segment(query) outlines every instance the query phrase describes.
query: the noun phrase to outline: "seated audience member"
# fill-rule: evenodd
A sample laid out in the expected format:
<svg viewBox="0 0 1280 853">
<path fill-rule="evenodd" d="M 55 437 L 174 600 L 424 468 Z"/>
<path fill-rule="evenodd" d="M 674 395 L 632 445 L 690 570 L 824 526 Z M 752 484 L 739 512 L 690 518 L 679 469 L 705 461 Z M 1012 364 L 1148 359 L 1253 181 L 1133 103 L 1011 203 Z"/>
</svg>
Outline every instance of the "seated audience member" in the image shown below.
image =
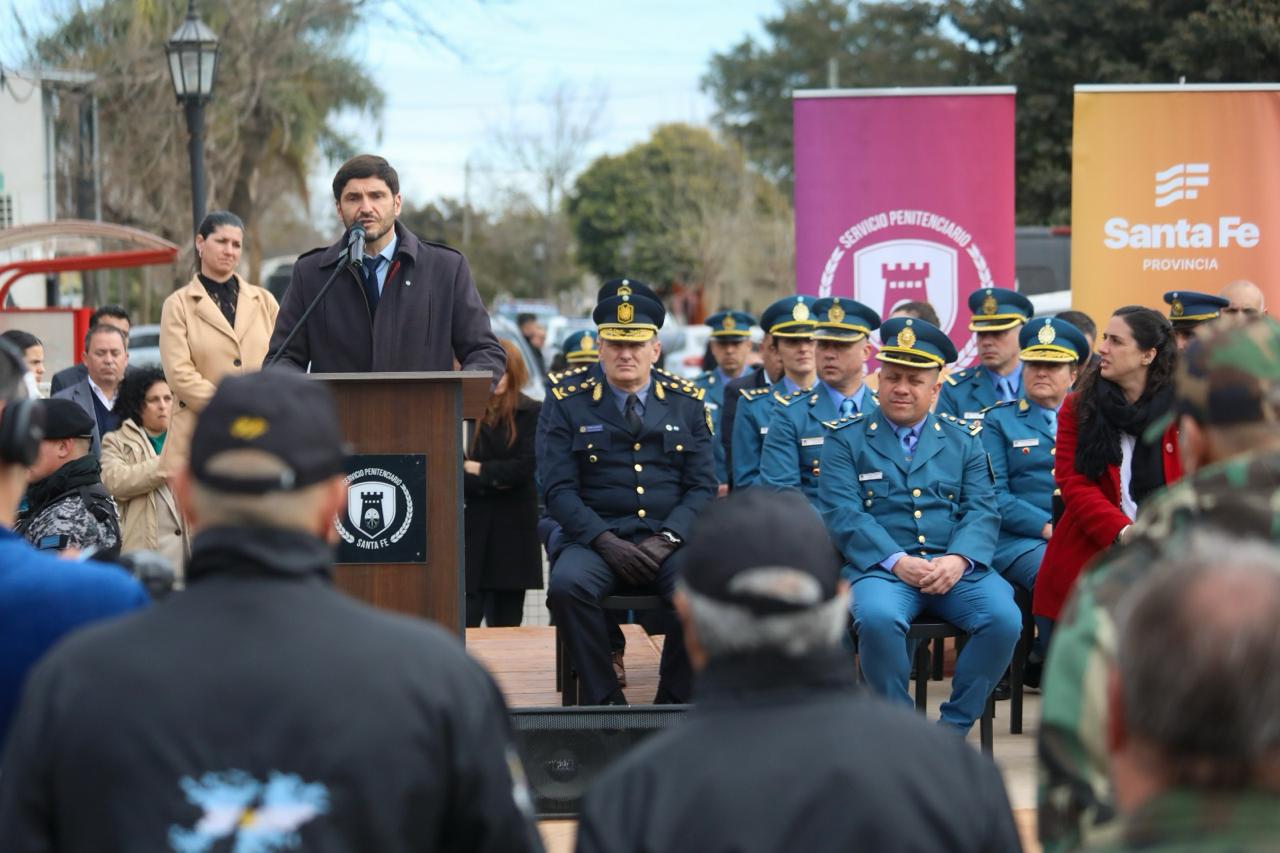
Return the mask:
<svg viewBox="0 0 1280 853">
<path fill-rule="evenodd" d="M 989 287 L 971 292 L 968 301 L 971 317 L 968 327 L 976 336 L 980 361 L 977 365 L 958 370 L 945 377 L 935 411 L 969 421 L 981 420 L 983 410 L 1000 401 L 1017 400 L 1022 394 L 1019 357 L 1019 329 L 1034 316 L 1034 306 L 1025 296 L 1010 289 Z"/>
<path fill-rule="evenodd" d="M 1076 327 L 1085 337 L 1088 345 L 1089 357 L 1081 366 L 1077 375 L 1077 382 L 1087 369 L 1094 368 L 1100 358 L 1094 350 L 1097 342 L 1097 327 L 1091 317 L 1082 311 L 1070 310 L 1057 313 L 1056 318 L 1067 322 Z"/>
<path fill-rule="evenodd" d="M 604 295 L 592 315 L 599 330 L 600 365 L 589 374 L 552 387 L 539 433 L 539 477 L 549 516 L 562 527 L 565 544 L 549 580 L 548 601 L 579 677 L 583 704 L 626 704 L 612 661 L 607 618 L 599 602 L 616 590 L 655 590 L 669 599 L 674 589 L 674 570 L 670 557 L 684 544 L 696 512 L 715 497 L 716 487 L 709 414 L 700 400 L 704 392 L 653 367 L 662 348 L 657 335 L 666 317 L 662 304 L 644 295 L 641 284 L 607 283 L 616 295 Z M 678 628 L 665 636 L 656 702 L 688 701 L 690 672 Z"/>
<path fill-rule="evenodd" d="M 1040 780 L 1037 823 L 1040 839 L 1047 853 L 1076 849 L 1115 816 L 1109 761 L 1101 734 L 1107 730 L 1106 674 L 1115 660 L 1116 614 L 1121 596 L 1141 579 L 1187 551 L 1187 536 L 1208 529 L 1242 539 L 1264 538 L 1280 546 L 1280 426 L 1280 323 L 1263 317 L 1236 328 L 1220 324 L 1189 347 L 1178 367 L 1173 408 L 1166 421 L 1177 415 L 1182 462 L 1188 475 L 1152 498 L 1135 523 L 1126 544 L 1109 552 L 1081 576 L 1057 628 L 1046 664 L 1038 751 Z M 1166 430 L 1163 420 L 1149 427 L 1156 433 Z"/>
<path fill-rule="evenodd" d="M 0 754 L 29 668 L 66 634 L 87 623 L 145 606 L 149 600 L 141 586 L 118 567 L 87 561 L 72 561 L 36 551 L 13 531 L 17 508 L 28 483 L 27 467 L 36 460 L 42 428 L 38 408 L 27 399 L 23 377 L 26 371 L 19 351 L 0 340 L 0 572 Z M 0 842 L 0 849 L 16 849 Z M 0 781 L 6 776 L 0 768 Z"/>
<path fill-rule="evenodd" d="M 738 404 L 750 396 L 749 392 L 768 387 L 782 380 L 784 370 L 780 351 L 767 331 L 762 330 L 763 334 L 756 365 L 744 375 L 727 383 L 723 393 L 724 400 L 717 429 L 717 437 L 724 450 L 725 470 L 731 480 L 735 469 L 733 459 L 733 448 L 732 444 Z M 735 485 L 730 481 L 731 488 Z"/>
<path fill-rule="evenodd" d="M 169 484 L 160 469 L 160 455 L 168 432 L 173 405 L 173 397 L 161 367 L 144 367 L 131 372 L 123 381 L 114 407 L 122 426 L 103 438 L 101 457 L 101 480 L 119 507 L 123 554 L 146 550 L 161 553 L 180 580 L 188 547 L 185 526 Z"/>
<path fill-rule="evenodd" d="M 1023 328 L 1020 336 L 1023 396 L 1017 401 L 1004 402 L 986 410 L 981 437 L 989 455 L 1001 520 L 1000 533 L 992 566 L 1011 583 L 1033 594 L 1035 580 L 1053 529 L 1052 519 L 1058 412 L 1076 379 L 1078 366 L 1087 360 L 1089 352 L 1084 335 L 1075 327 L 1059 318 L 1034 319 Z M 1028 683 L 1039 686 L 1039 671 L 1050 628 L 1046 620 L 1033 659 L 1034 667 Z"/>
<path fill-rule="evenodd" d="M 1259 287 L 1251 281 L 1241 279 L 1227 283 L 1218 296 L 1228 300 L 1228 305 L 1221 309 L 1221 319 L 1238 324 L 1258 316 L 1265 314 L 1265 296 Z"/>
<path fill-rule="evenodd" d="M 742 389 L 733 422 L 732 457 L 732 488 L 744 488 L 759 483 L 763 448 L 773 413 L 783 400 L 809 391 L 817 381 L 812 313 L 815 300 L 811 296 L 798 295 L 783 298 L 770 305 L 762 314 L 761 327 L 767 331 L 766 346 L 775 351 L 783 367 L 783 374 L 773 385 Z"/>
<path fill-rule="evenodd" d="M 872 309 L 849 298 L 822 298 L 813 304 L 818 380 L 811 393 L 788 395 L 779 401 L 770 420 L 762 451 L 760 484 L 774 488 L 798 488 L 812 503 L 817 501 L 820 456 L 827 424 L 858 414 L 868 414 L 876 408 L 875 396 L 863 384 L 863 370 L 869 351 L 868 335 L 880 326 L 880 318 Z"/>
<path fill-rule="evenodd" d="M 0 338 L 6 340 L 22 353 L 25 364 L 30 375 L 36 385 L 42 382 L 45 374 L 45 356 L 43 344 L 35 335 L 21 330 L 11 329 L 0 334 Z"/>
<path fill-rule="evenodd" d="M 698 520 L 681 562 L 676 603 L 696 672 L 696 706 L 678 727 L 646 741 L 596 780 L 584 799 L 578 830 L 578 853 L 681 853 L 875 851 L 1017 851 L 1020 844 L 998 770 L 985 756 L 906 709 L 894 707 L 856 687 L 850 654 L 842 647 L 849 593 L 821 520 L 800 495 L 746 488 L 709 507 Z"/>
<path fill-rule="evenodd" d="M 931 304 L 926 301 L 909 301 L 898 304 L 890 313 L 889 318 L 908 317 L 924 320 L 932 325 L 941 327 L 941 322 L 936 311 Z M 878 393 L 879 383 L 879 367 L 875 371 L 866 376 L 865 381 L 866 386 L 874 393 Z M 942 377 L 944 381 L 949 374 L 949 368 L 944 367 L 942 371 Z"/>
<path fill-rule="evenodd" d="M 17 520 L 16 531 L 39 550 L 63 551 L 69 549 L 91 550 L 98 559 L 112 560 L 120 554 L 121 534 L 117 506 L 102 483 L 99 458 L 89 450 L 96 426 L 93 418 L 70 399 L 53 398 L 36 403 L 44 412 L 45 430 L 38 456 L 29 469 L 30 484 L 27 493 L 27 505 Z"/>
<path fill-rule="evenodd" d="M 1108 694 L 1110 722 L 1105 732 L 1120 818 L 1088 848 L 1105 851 L 1274 851 L 1280 843 L 1280 728 L 1276 722 L 1280 698 L 1280 555 L 1272 546 L 1216 536 L 1192 540 L 1189 550 L 1150 574 L 1121 602 L 1117 659 Z"/>
<path fill-rule="evenodd" d="M 925 613 L 954 625 L 970 635 L 957 660 L 951 698 L 941 706 L 941 723 L 963 735 L 971 729 L 1009 662 L 1021 631 L 1021 617 L 1008 584 L 991 566 L 1000 521 L 986 453 L 977 434 L 980 428 L 929 410 L 938 392 L 940 368 L 956 358 L 955 346 L 941 330 L 915 318 L 897 318 L 882 324 L 879 358 L 883 363 L 879 409 L 835 423 L 826 435 L 820 459 L 819 505 L 854 588 L 852 612 L 858 636 L 861 667 L 872 690 L 910 708 L 908 685 L 910 662 L 905 636 L 912 620 Z"/>
<path fill-rule="evenodd" d="M 1164 294 L 1164 301 L 1170 306 L 1168 318 L 1173 328 L 1178 350 L 1182 351 L 1199 334 L 1198 330 L 1205 324 L 1218 319 L 1222 310 L 1229 306 L 1229 300 L 1218 296 L 1188 291 L 1171 291 Z"/>
<path fill-rule="evenodd" d="M 334 516 L 345 508 L 344 447 L 332 398 L 324 387 L 288 370 L 225 377 L 197 421 L 188 464 L 175 483 L 195 535 L 185 591 L 145 613 L 79 633 L 52 652 L 34 669 L 13 727 L 0 785 L 0 848 L 6 851 L 135 849 L 392 851 L 423 849 L 517 853 L 542 849 L 525 812 L 529 801 L 512 750 L 506 708 L 493 682 L 452 636 L 426 621 L 376 610 L 332 587 Z"/>
<path fill-rule="evenodd" d="M 721 495 L 727 492 L 729 480 L 724 444 L 718 440 L 722 430 L 722 417 L 727 385 L 746 376 L 749 370 L 745 359 L 750 351 L 750 332 L 757 320 L 746 312 L 725 310 L 709 315 L 703 323 L 711 329 L 706 353 L 713 365 L 692 381 L 696 386 L 705 389 L 704 402 L 711 413 L 714 434 L 718 439 L 712 443 L 716 454 L 716 474 Z"/>
</svg>

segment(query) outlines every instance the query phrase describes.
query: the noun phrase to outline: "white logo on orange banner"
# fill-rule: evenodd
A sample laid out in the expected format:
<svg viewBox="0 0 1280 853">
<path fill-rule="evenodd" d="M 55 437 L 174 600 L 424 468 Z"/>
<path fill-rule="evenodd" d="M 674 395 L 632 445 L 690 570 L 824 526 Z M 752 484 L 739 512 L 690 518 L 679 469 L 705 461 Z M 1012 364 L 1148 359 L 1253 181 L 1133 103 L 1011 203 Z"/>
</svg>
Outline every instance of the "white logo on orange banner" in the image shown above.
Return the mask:
<svg viewBox="0 0 1280 853">
<path fill-rule="evenodd" d="M 1197 187 L 1207 187 L 1209 183 L 1209 175 L 1210 167 L 1208 163 L 1179 163 L 1155 174 L 1155 206 L 1163 208 L 1183 199 L 1191 200 L 1198 197 Z"/>
</svg>

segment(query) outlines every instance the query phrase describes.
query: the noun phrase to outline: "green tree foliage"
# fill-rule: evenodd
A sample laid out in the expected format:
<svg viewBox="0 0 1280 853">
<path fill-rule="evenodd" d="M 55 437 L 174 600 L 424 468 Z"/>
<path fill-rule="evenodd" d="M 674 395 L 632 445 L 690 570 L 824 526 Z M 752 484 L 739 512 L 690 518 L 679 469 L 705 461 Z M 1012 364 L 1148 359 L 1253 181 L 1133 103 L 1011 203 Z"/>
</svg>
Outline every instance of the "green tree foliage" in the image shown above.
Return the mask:
<svg viewBox="0 0 1280 853">
<path fill-rule="evenodd" d="M 702 84 L 717 104 L 716 123 L 743 146 L 754 165 L 789 191 L 793 166 L 791 92 L 797 89 L 828 88 L 832 69 L 839 87 L 962 85 L 976 81 L 985 66 L 943 28 L 944 10 L 937 4 L 920 0 L 897 2 L 855 3 L 848 0 L 787 0 L 778 17 L 762 22 L 768 41 L 761 43 L 750 37 L 724 53 L 714 55 Z"/>
<path fill-rule="evenodd" d="M 598 158 L 579 176 L 567 204 L 581 263 L 603 279 L 628 273 L 663 288 L 678 283 L 705 290 L 705 304 L 740 303 L 746 297 L 738 288 L 759 280 L 772 283 L 791 280 L 790 206 L 774 185 L 749 168 L 740 146 L 720 141 L 708 129 L 673 123 L 656 128 L 650 139 L 618 155 Z"/>
<path fill-rule="evenodd" d="M 384 96 L 346 46 L 352 22 L 366 4 L 360 0 L 227 0 L 200 5 L 205 22 L 220 36 L 221 46 L 214 99 L 206 107 L 207 204 L 233 210 L 247 222 L 251 272 L 256 272 L 260 242 L 256 237 L 263 209 L 285 191 L 294 194 L 305 211 L 307 174 L 320 156 L 341 157 L 351 152 L 351 142 L 334 131 L 329 121 L 342 110 L 378 115 Z M 55 29 L 36 42 L 34 61 L 50 67 L 91 72 L 97 77 L 90 90 L 98 97 L 101 132 L 103 218 L 144 228 L 181 244 L 190 243 L 190 186 L 184 114 L 173 95 L 163 44 L 185 14 L 185 0 L 104 0 L 90 5 L 75 5 L 62 15 Z"/>
</svg>

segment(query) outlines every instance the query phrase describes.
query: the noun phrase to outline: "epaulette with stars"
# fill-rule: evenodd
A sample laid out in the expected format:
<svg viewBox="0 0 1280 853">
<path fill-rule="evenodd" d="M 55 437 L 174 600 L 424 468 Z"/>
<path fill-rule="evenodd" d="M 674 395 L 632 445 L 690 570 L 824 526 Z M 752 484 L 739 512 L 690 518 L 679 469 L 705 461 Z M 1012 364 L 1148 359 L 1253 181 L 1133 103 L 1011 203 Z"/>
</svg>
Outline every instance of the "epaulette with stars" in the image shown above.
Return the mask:
<svg viewBox="0 0 1280 853">
<path fill-rule="evenodd" d="M 971 368 L 966 368 L 961 370 L 950 373 L 945 377 L 945 381 L 951 385 L 955 386 L 963 382 L 968 380 L 977 375 L 977 371 Z"/>
<path fill-rule="evenodd" d="M 811 389 L 807 388 L 802 388 L 788 394 L 784 394 L 775 391 L 773 395 L 775 401 L 784 406 L 789 406 L 801 398 L 811 393 Z"/>
<path fill-rule="evenodd" d="M 567 369 L 561 372 L 556 372 L 548 374 L 548 380 L 550 384 L 554 386 L 578 376 L 585 372 L 589 371 L 594 365 L 583 365 L 571 369 Z"/>
<path fill-rule="evenodd" d="M 753 388 L 740 388 L 740 393 L 745 400 L 754 400 L 769 393 L 773 389 L 769 386 Z"/>
<path fill-rule="evenodd" d="M 597 400 L 602 387 L 598 383 L 596 377 L 590 376 L 582 379 L 573 381 L 568 384 L 553 384 L 550 389 L 557 400 L 562 400 L 566 398 L 595 388 L 597 393 L 592 397 Z"/>
<path fill-rule="evenodd" d="M 705 397 L 706 389 L 693 385 L 690 381 L 664 370 L 654 368 L 654 372 L 660 375 L 654 382 L 655 394 L 660 399 L 664 399 L 666 389 L 700 401 Z"/>
<path fill-rule="evenodd" d="M 864 419 L 864 413 L 858 413 L 841 417 L 835 420 L 822 422 L 824 427 L 833 430 L 838 430 L 859 422 Z"/>
<path fill-rule="evenodd" d="M 972 436 L 976 436 L 982 431 L 982 423 L 979 421 L 970 421 L 956 417 L 950 414 L 942 413 L 937 416 L 939 421 L 959 430 L 963 431 Z"/>
</svg>

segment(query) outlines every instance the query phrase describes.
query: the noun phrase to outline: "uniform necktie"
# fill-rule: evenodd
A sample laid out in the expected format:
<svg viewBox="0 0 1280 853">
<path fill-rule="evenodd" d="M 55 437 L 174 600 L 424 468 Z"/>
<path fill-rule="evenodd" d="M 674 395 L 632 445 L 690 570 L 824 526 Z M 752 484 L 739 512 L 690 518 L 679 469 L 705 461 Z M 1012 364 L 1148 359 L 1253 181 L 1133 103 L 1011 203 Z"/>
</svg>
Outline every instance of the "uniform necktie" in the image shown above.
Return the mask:
<svg viewBox="0 0 1280 853">
<path fill-rule="evenodd" d="M 640 414 L 640 405 L 639 400 L 636 394 L 632 393 L 626 398 L 624 410 L 624 417 L 633 435 L 638 435 L 642 427 L 642 418 Z"/>
<path fill-rule="evenodd" d="M 845 417 L 852 416 L 856 411 L 856 406 L 853 397 L 848 397 L 843 399 L 840 405 L 840 414 Z"/>
<path fill-rule="evenodd" d="M 1058 411 L 1046 409 L 1045 411 L 1049 424 L 1051 433 L 1056 437 L 1057 424 L 1058 420 Z"/>
<path fill-rule="evenodd" d="M 908 460 L 912 455 L 917 443 L 917 437 L 914 430 L 908 429 L 901 434 L 900 439 L 901 446 Z"/>
<path fill-rule="evenodd" d="M 998 381 L 1002 401 L 1010 401 L 1017 398 L 1017 391 L 1013 377 L 1001 377 Z"/>
<path fill-rule="evenodd" d="M 362 277 L 364 289 L 369 305 L 371 313 L 376 311 L 380 298 L 377 276 L 378 267 L 383 259 L 382 255 L 364 256 L 363 261 Z"/>
</svg>

